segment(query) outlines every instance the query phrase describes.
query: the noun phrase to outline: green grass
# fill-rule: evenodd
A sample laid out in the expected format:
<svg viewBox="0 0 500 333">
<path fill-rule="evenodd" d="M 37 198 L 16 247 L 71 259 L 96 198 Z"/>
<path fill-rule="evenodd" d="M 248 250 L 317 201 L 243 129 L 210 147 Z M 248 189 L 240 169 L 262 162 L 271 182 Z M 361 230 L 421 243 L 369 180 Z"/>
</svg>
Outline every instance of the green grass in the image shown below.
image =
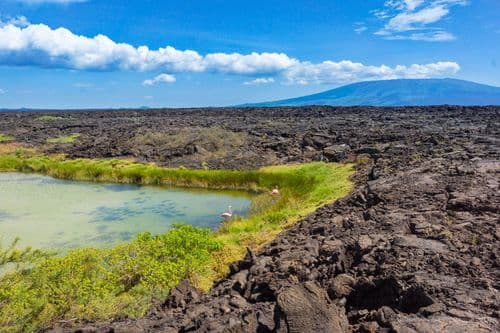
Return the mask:
<svg viewBox="0 0 500 333">
<path fill-rule="evenodd" d="M 68 143 L 72 143 L 81 135 L 78 133 L 73 133 L 73 134 L 65 136 L 62 136 L 54 138 L 49 138 L 47 139 L 47 143 L 61 143 L 63 144 Z"/>
<path fill-rule="evenodd" d="M 281 231 L 321 206 L 348 194 L 352 187 L 349 177 L 355 172 L 353 165 L 317 163 L 263 168 L 253 171 L 166 169 L 150 164 L 141 164 L 123 160 L 93 160 L 87 159 L 67 160 L 60 156 L 41 156 L 29 151 L 18 150 L 0 155 L 0 171 L 35 172 L 63 179 L 150 184 L 162 184 L 175 186 L 249 190 L 260 193 L 252 200 L 251 216 L 224 223 L 216 232 L 180 224 L 163 235 L 152 236 L 147 233 L 139 235 L 135 241 L 125 243 L 111 249 L 80 249 L 71 251 L 63 256 L 53 257 L 33 264 L 31 269 L 14 272 L 0 279 L 0 331 L 22 332 L 48 326 L 56 321 L 77 318 L 88 320 L 103 320 L 119 316 L 137 317 L 143 315 L 153 300 L 165 297 L 173 286 L 187 276 L 199 288 L 208 289 L 214 280 L 227 274 L 229 264 L 243 257 L 247 247 L 256 249 L 272 239 Z M 282 195 L 273 199 L 267 192 L 277 185 Z"/>
<path fill-rule="evenodd" d="M 15 137 L 2 134 L 1 132 L 0 135 L 0 142 L 6 142 L 15 140 Z"/>
<path fill-rule="evenodd" d="M 57 116 L 45 115 L 41 115 L 43 116 L 36 117 L 36 120 L 43 121 L 52 121 L 64 119 L 63 117 Z"/>
</svg>

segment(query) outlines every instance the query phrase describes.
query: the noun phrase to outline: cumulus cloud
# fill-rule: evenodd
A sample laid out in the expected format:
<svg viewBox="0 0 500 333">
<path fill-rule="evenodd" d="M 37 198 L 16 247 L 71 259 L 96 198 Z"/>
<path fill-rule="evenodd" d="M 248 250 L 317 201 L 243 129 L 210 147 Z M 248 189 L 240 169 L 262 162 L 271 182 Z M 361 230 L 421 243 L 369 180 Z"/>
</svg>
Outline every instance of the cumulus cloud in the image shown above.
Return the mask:
<svg viewBox="0 0 500 333">
<path fill-rule="evenodd" d="M 254 52 L 247 55 L 243 55 L 236 53 L 229 54 L 219 53 L 207 54 L 204 58 L 204 63 L 207 69 L 210 70 L 227 73 L 249 75 L 272 73 L 279 72 L 299 63 L 299 61 L 289 57 L 283 53 L 258 53 Z"/>
<path fill-rule="evenodd" d="M 282 53 L 255 52 L 247 54 L 233 53 L 211 53 L 203 55 L 193 50 L 179 50 L 171 46 L 151 50 L 148 46 L 135 47 L 129 44 L 116 42 L 102 34 L 92 37 L 78 35 L 65 28 L 54 29 L 44 24 L 22 24 L 28 20 L 19 19 L 17 23 L 11 22 L 0 25 L 0 65 L 9 66 L 34 66 L 46 68 L 59 68 L 75 70 L 110 71 L 120 70 L 133 71 L 150 71 L 167 72 L 172 74 L 163 74 L 143 82 L 144 85 L 152 85 L 162 82 L 175 82 L 175 73 L 196 73 L 205 72 L 247 76 L 253 78 L 246 84 L 261 84 L 274 82 L 270 80 L 281 79 L 290 84 L 327 83 L 341 83 L 361 80 L 409 77 L 429 77 L 454 74 L 459 70 L 458 64 L 451 62 L 441 62 L 433 64 L 389 67 L 385 65 L 371 66 L 346 60 L 337 62 L 328 60 L 320 63 L 313 63 L 297 59 Z M 411 38 L 418 40 L 452 38 L 444 32 L 436 31 L 431 32 L 413 31 Z M 401 38 L 392 34 L 389 38 Z M 416 67 L 427 70 L 415 71 Z"/>
<path fill-rule="evenodd" d="M 244 85 L 257 85 L 273 83 L 275 82 L 274 78 L 270 77 L 264 77 L 262 78 L 257 78 L 253 80 L 246 81 L 245 80 Z"/>
<path fill-rule="evenodd" d="M 439 27 L 429 26 L 440 21 L 450 13 L 452 7 L 458 5 L 465 6 L 468 2 L 464 0 L 387 0 L 384 5 L 384 9 L 378 9 L 373 11 L 374 15 L 381 20 L 386 22 L 382 28 L 378 30 L 375 34 L 383 37 L 387 39 L 400 39 L 430 41 L 447 41 L 455 39 L 454 35 Z"/>
<path fill-rule="evenodd" d="M 159 83 L 172 83 L 176 82 L 176 78 L 174 75 L 168 74 L 161 74 L 151 79 L 150 79 L 143 81 L 143 85 L 146 86 L 151 86 L 155 85 Z"/>
<path fill-rule="evenodd" d="M 0 16 L 0 27 L 2 27 L 8 25 L 12 25 L 20 27 L 25 27 L 29 25 L 30 23 L 26 17 L 24 16 L 22 16 L 10 17 L 8 15 L 6 19 L 2 19 Z"/>
<path fill-rule="evenodd" d="M 74 34 L 67 29 L 63 28 L 52 29 L 45 24 L 34 24 L 23 28 L 12 24 L 8 24 L 0 28 L 0 64 L 7 65 L 21 65 L 63 68 L 83 70 L 133 70 L 142 71 L 165 70 L 176 72 L 200 72 L 209 71 L 235 74 L 252 75 L 266 73 L 273 73 L 285 69 L 298 62 L 282 53 L 253 53 L 245 55 L 237 53 L 228 54 L 222 53 L 214 53 L 203 56 L 193 50 L 178 50 L 170 46 L 151 51 L 147 46 L 135 47 L 129 44 L 116 42 L 101 34 L 91 38 Z"/>
<path fill-rule="evenodd" d="M 437 76 L 446 76 L 454 74 L 459 71 L 460 67 L 456 62 L 441 62 L 426 64 L 414 64 L 409 66 L 399 65 L 392 67 L 384 65 L 378 66 L 370 66 L 345 60 L 339 62 L 325 61 L 319 64 L 305 63 L 300 66 L 294 67 L 285 73 L 286 82 L 289 84 L 331 83 L 346 83 L 360 81 L 386 79 L 409 78 L 425 78 Z"/>
</svg>

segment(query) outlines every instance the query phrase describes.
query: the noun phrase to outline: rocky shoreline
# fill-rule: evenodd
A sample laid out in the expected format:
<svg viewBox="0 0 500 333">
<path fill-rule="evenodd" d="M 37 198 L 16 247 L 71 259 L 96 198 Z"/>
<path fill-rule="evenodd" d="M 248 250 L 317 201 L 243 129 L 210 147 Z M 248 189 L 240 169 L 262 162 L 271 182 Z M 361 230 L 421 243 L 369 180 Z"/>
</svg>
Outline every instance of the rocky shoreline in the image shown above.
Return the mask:
<svg viewBox="0 0 500 333">
<path fill-rule="evenodd" d="M 249 169 L 264 165 L 318 160 L 333 161 L 357 161 L 356 187 L 351 195 L 318 210 L 278 236 L 272 243 L 231 266 L 231 274 L 217 283 L 209 293 L 203 294 L 184 281 L 172 291 L 168 299 L 153 305 L 146 317 L 136 320 L 119 318 L 107 323 L 79 323 L 79 332 L 493 332 L 499 331 L 500 243 L 500 107 L 464 107 L 443 106 L 420 108 L 332 108 L 328 107 L 228 109 L 134 110 L 57 113 L 62 119 L 41 122 L 34 113 L 0 113 L 0 132 L 16 137 L 19 141 L 47 152 L 65 153 L 72 157 L 129 157 L 168 166 Z M 80 133 L 80 137 L 73 144 L 46 144 L 47 138 Z M 62 321 L 52 331 L 76 331 Z"/>
</svg>

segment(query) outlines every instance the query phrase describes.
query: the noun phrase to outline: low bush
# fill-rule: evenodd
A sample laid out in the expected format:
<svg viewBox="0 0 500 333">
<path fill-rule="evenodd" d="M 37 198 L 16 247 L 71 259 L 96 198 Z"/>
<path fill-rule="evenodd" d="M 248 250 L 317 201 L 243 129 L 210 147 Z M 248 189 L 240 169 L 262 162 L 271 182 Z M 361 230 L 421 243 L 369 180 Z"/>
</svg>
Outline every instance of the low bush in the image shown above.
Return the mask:
<svg viewBox="0 0 500 333">
<path fill-rule="evenodd" d="M 221 244 L 211 237 L 210 231 L 187 225 L 176 225 L 166 234 L 153 236 L 148 233 L 139 234 L 135 241 L 123 244 L 111 249 L 75 249 L 63 256 L 50 258 L 31 269 L 5 275 L 0 283 L 0 328 L 9 331 L 21 332 L 32 331 L 50 324 L 56 318 L 60 319 L 77 317 L 93 320 L 108 318 L 117 315 L 138 316 L 146 310 L 152 297 L 165 296 L 166 292 L 186 277 L 194 281 L 204 278 L 210 269 L 210 254 L 221 248 Z"/>
<path fill-rule="evenodd" d="M 0 270 L 5 269 L 9 265 L 15 265 L 18 270 L 27 265 L 32 265 L 36 263 L 42 259 L 48 257 L 50 254 L 39 249 L 32 249 L 31 247 L 27 247 L 23 249 L 18 249 L 17 245 L 20 239 L 16 237 L 10 244 L 10 245 L 4 248 L 0 241 Z"/>
</svg>

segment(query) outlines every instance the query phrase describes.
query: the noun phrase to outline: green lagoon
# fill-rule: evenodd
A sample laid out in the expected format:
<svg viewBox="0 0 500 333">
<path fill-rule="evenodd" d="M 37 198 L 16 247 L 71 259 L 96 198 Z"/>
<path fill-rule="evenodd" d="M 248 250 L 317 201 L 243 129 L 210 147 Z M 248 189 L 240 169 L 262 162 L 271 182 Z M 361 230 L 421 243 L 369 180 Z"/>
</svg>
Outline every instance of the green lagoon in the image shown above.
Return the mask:
<svg viewBox="0 0 500 333">
<path fill-rule="evenodd" d="M 144 186 L 125 184 L 97 183 L 61 180 L 35 174 L 11 173 L 0 173 L 0 240 L 5 244 L 20 236 L 20 245 L 49 249 L 65 249 L 81 247 L 109 247 L 134 238 L 140 232 L 148 231 L 153 234 L 164 233 L 176 222 L 182 222 L 198 226 L 216 229 L 221 222 L 220 213 L 225 212 L 230 204 L 235 216 L 245 216 L 250 208 L 252 195 L 245 192 L 171 188 L 156 186 Z"/>
</svg>

